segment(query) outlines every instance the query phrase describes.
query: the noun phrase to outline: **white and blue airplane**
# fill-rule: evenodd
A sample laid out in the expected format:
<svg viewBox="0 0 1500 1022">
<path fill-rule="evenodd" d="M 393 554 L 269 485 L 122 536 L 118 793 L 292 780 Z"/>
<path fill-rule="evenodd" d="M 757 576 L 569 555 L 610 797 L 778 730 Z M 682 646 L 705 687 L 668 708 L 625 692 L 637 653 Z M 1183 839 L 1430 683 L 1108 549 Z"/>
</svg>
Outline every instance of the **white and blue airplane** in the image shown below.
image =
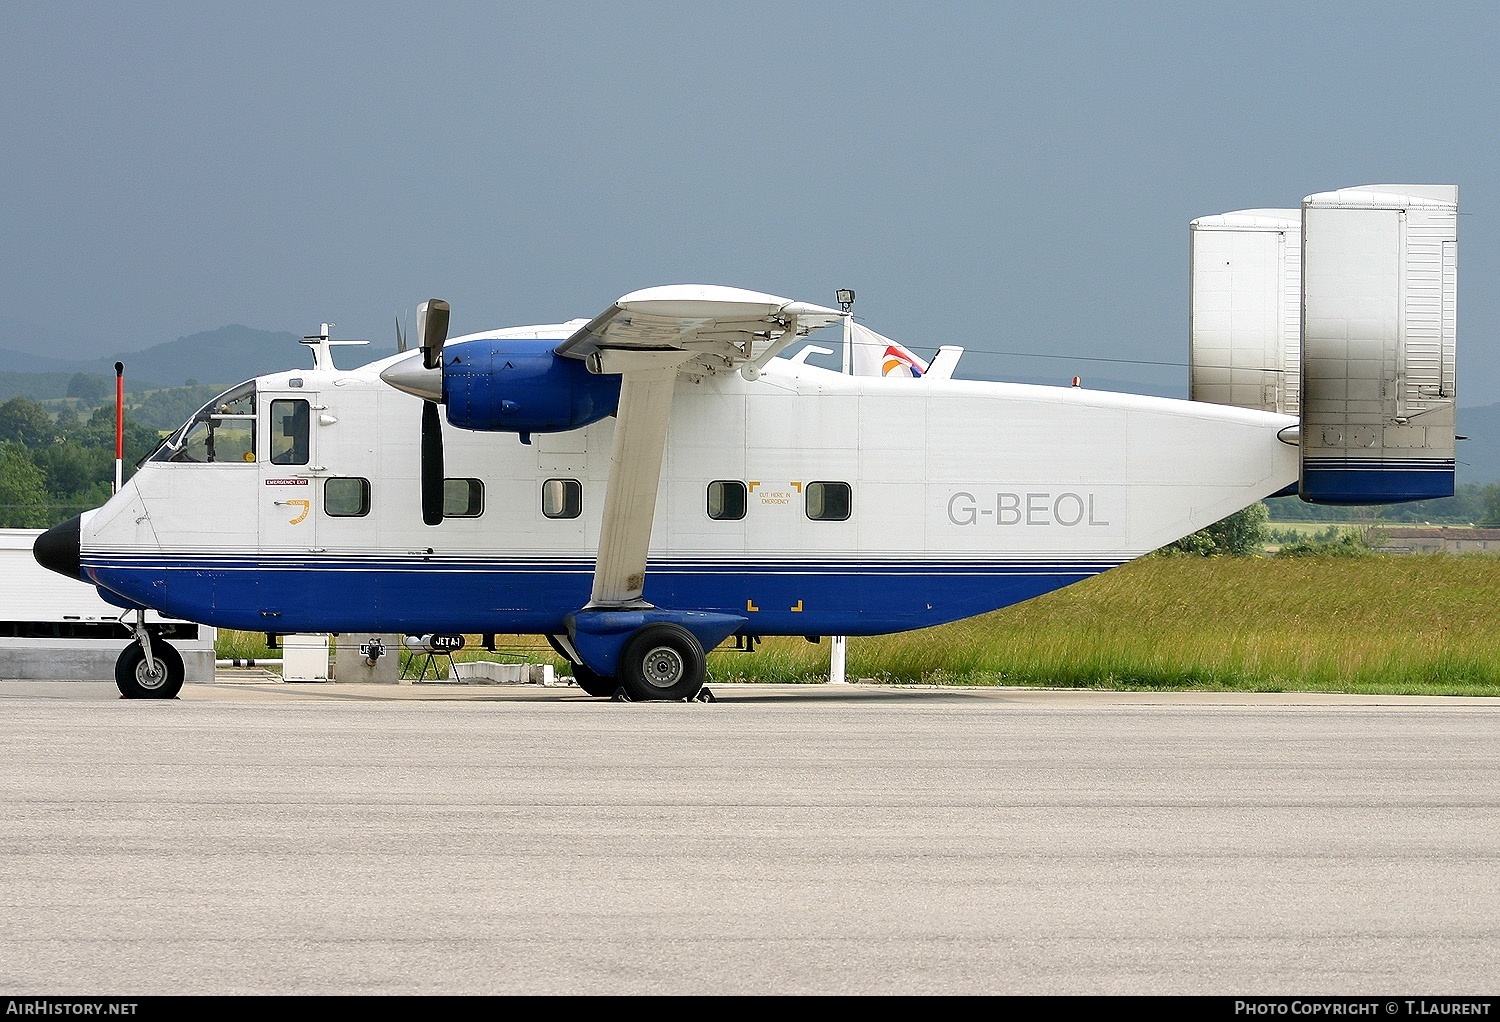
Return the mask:
<svg viewBox="0 0 1500 1022">
<path fill-rule="evenodd" d="M 1355 377 L 1368 370 L 1384 381 L 1389 360 L 1370 361 L 1352 334 L 1334 356 L 1303 337 L 1302 415 L 1266 409 L 1267 388 L 1251 387 L 1253 407 L 951 378 L 952 358 L 917 378 L 844 375 L 783 354 L 810 332 L 841 322 L 847 312 L 733 287 L 673 284 L 630 293 L 592 319 L 447 337 L 448 304 L 429 300 L 418 314 L 419 347 L 348 371 L 334 368 L 326 335 L 313 340 L 315 368 L 265 375 L 224 392 L 176 430 L 107 503 L 39 536 L 35 556 L 49 568 L 86 581 L 135 618 L 135 639 L 120 656 L 116 680 L 126 697 L 173 697 L 182 686 L 182 658 L 145 628 L 143 611 L 270 635 L 356 632 L 546 635 L 589 695 L 678 700 L 696 697 L 706 682 L 705 652 L 734 636 L 743 644 L 767 635 L 864 636 L 928 627 L 1002 608 L 1103 572 L 1281 491 L 1350 504 L 1452 493 L 1452 391 L 1361 406 Z M 1400 233 L 1417 204 L 1456 224 L 1456 201 L 1390 186 L 1304 201 L 1304 228 L 1330 210 L 1359 213 L 1354 223 L 1332 218 L 1357 247 L 1369 213 L 1400 211 Z M 1379 307 L 1411 304 L 1384 279 L 1380 288 L 1340 285 L 1344 306 L 1302 318 L 1349 335 Z M 1195 313 L 1213 344 L 1254 350 L 1256 382 L 1276 372 L 1258 334 L 1251 344 L 1214 328 L 1211 297 L 1195 297 Z M 1218 379 L 1200 358 L 1193 385 Z M 1318 242 L 1301 244 L 1310 279 Z M 1233 287 L 1283 287 L 1257 278 Z"/>
</svg>

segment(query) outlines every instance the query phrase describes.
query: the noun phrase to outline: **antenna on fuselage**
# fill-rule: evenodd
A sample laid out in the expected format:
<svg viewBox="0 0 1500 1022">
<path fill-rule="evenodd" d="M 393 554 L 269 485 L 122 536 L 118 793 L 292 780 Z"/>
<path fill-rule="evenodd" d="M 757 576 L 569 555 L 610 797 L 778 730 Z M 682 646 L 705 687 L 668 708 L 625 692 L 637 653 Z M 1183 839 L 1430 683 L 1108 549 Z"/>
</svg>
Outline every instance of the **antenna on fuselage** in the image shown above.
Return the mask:
<svg viewBox="0 0 1500 1022">
<path fill-rule="evenodd" d="M 330 340 L 331 328 L 337 324 L 329 323 L 322 323 L 320 334 L 304 336 L 300 342 L 310 347 L 313 353 L 315 370 L 337 371 L 331 356 L 331 347 L 337 345 L 366 345 L 370 343 L 368 339 Z"/>
</svg>

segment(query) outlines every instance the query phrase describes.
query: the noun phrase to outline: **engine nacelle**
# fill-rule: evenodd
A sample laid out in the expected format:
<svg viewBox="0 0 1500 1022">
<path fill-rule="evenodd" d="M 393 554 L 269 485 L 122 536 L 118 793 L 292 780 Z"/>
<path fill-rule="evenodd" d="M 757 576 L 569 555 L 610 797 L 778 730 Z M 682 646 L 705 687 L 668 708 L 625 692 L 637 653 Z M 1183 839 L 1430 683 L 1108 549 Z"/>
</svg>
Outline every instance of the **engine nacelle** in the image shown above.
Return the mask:
<svg viewBox="0 0 1500 1022">
<path fill-rule="evenodd" d="M 443 392 L 448 422 L 456 427 L 481 431 L 509 431 L 523 434 L 571 431 L 599 420 L 617 411 L 620 388 L 620 376 L 591 374 L 581 360 L 556 356 L 557 339 L 475 339 L 451 344 L 443 352 Z"/>
</svg>

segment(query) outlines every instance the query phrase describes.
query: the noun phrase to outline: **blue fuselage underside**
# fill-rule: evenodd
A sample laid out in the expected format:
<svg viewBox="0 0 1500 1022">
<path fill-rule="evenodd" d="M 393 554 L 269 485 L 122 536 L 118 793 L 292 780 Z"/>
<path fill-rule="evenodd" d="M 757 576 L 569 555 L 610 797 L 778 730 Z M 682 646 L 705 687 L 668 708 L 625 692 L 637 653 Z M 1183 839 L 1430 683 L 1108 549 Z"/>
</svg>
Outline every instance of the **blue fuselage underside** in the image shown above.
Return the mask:
<svg viewBox="0 0 1500 1022">
<path fill-rule="evenodd" d="M 455 562 L 200 558 L 119 560 L 84 555 L 84 568 L 102 588 L 165 613 L 219 627 L 286 634 L 365 631 L 419 634 L 434 631 L 511 634 L 564 634 L 564 618 L 589 603 L 593 562 Z M 749 623 L 742 631 L 757 635 L 874 635 L 938 625 L 1017 603 L 1095 575 L 1121 562 L 1114 560 L 945 562 L 794 562 L 654 561 L 648 566 L 645 599 L 660 608 L 741 614 Z"/>
</svg>

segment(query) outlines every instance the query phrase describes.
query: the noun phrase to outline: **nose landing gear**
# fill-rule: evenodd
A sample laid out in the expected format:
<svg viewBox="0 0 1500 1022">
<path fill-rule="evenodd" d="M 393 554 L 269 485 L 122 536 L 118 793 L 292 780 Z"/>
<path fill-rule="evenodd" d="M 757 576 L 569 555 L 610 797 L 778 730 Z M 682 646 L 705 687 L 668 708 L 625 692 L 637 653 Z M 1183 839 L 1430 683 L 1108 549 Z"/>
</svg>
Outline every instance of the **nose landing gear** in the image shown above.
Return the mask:
<svg viewBox="0 0 1500 1022">
<path fill-rule="evenodd" d="M 115 671 L 116 682 L 123 698 L 144 698 L 171 699 L 177 696 L 183 684 L 185 671 L 182 657 L 174 647 L 159 638 L 153 641 L 143 622 L 144 612 L 137 612 L 137 620 L 133 627 L 137 639 L 122 651 L 117 661 Z"/>
</svg>

